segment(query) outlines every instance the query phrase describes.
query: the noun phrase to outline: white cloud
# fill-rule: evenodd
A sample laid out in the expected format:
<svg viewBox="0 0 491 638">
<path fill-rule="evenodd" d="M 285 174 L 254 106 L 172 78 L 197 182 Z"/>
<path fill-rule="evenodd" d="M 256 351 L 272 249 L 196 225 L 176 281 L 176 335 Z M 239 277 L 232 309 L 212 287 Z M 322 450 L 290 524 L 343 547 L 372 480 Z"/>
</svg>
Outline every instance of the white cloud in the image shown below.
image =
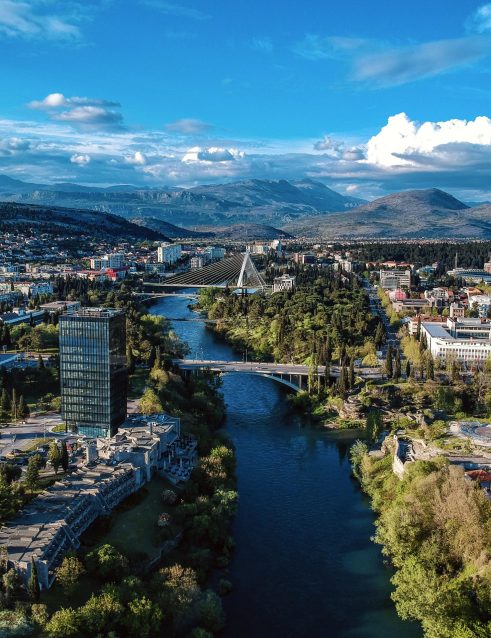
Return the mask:
<svg viewBox="0 0 491 638">
<path fill-rule="evenodd" d="M 182 159 L 183 162 L 228 162 L 243 158 L 246 154 L 244 152 L 233 148 L 222 148 L 218 147 L 202 148 L 198 146 L 189 149 Z"/>
<path fill-rule="evenodd" d="M 41 100 L 35 100 L 30 102 L 27 106 L 32 109 L 45 111 L 51 119 L 87 127 L 114 128 L 121 128 L 123 119 L 121 113 L 114 109 L 120 107 L 120 103 L 102 99 L 76 96 L 72 97 L 67 97 L 61 93 L 51 93 Z"/>
<path fill-rule="evenodd" d="M 269 37 L 262 37 L 258 38 L 254 38 L 251 43 L 251 47 L 253 50 L 265 53 L 269 53 L 273 51 L 273 43 Z"/>
<path fill-rule="evenodd" d="M 197 9 L 183 5 L 169 2 L 162 0 L 140 0 L 141 4 L 157 10 L 163 14 L 168 15 L 185 18 L 188 18 L 200 21 L 210 18 L 209 14 Z"/>
<path fill-rule="evenodd" d="M 119 107 L 120 103 L 102 99 L 75 96 L 73 97 L 67 97 L 60 93 L 52 93 L 47 95 L 44 99 L 31 101 L 28 105 L 29 108 L 48 111 L 63 107 L 86 106 Z"/>
<path fill-rule="evenodd" d="M 491 3 L 487 3 L 479 7 L 469 18 L 466 23 L 467 28 L 478 33 L 483 33 L 487 31 L 491 30 Z"/>
<path fill-rule="evenodd" d="M 213 125 L 207 123 L 201 120 L 193 118 L 182 118 L 164 125 L 166 129 L 174 133 L 179 133 L 185 135 L 193 135 L 207 132 L 213 129 Z"/>
<path fill-rule="evenodd" d="M 141 152 L 140 151 L 136 151 L 133 155 L 125 156 L 125 159 L 124 157 L 125 162 L 131 165 L 138 166 L 143 166 L 147 163 L 147 159 L 145 155 Z"/>
<path fill-rule="evenodd" d="M 355 58 L 353 66 L 352 79 L 366 83 L 374 88 L 400 85 L 436 75 L 469 65 L 491 54 L 491 39 L 483 36 L 472 36 L 462 38 L 436 41 L 396 48 L 369 55 L 365 55 Z"/>
<path fill-rule="evenodd" d="M 85 154 L 73 154 L 70 158 L 70 162 L 76 164 L 80 166 L 84 166 L 90 163 L 91 159 L 89 155 Z"/>
<path fill-rule="evenodd" d="M 448 151 L 448 145 L 453 145 L 456 152 L 456 145 L 464 145 L 467 152 L 469 145 L 475 145 L 487 148 L 491 157 L 491 119 L 481 116 L 469 121 L 457 119 L 440 122 L 428 122 L 420 123 L 413 121 L 404 113 L 399 114 L 388 118 L 388 122 L 377 135 L 373 136 L 367 143 L 367 162 L 376 165 L 389 168 L 394 167 L 413 167 L 422 164 L 425 157 L 430 160 L 430 165 L 437 166 L 439 152 L 444 153 Z"/>
<path fill-rule="evenodd" d="M 68 16 L 52 13 L 46 10 L 47 3 L 36 0 L 23 1 L 11 0 L 0 0 L 0 34 L 12 37 L 18 37 L 36 39 L 69 40 L 79 39 L 81 34 L 76 24 L 77 15 Z"/>
<path fill-rule="evenodd" d="M 334 140 L 329 136 L 325 135 L 322 139 L 315 142 L 313 146 L 314 150 L 321 151 L 325 153 L 334 157 L 340 157 L 344 149 L 344 143 Z"/>
</svg>

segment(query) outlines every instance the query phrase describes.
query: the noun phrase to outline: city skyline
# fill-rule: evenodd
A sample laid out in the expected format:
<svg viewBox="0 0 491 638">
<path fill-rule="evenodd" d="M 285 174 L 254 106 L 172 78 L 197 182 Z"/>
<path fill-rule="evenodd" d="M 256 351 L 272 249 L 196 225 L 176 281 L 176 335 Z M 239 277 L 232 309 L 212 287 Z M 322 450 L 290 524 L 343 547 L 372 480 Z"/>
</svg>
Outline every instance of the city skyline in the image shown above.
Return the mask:
<svg viewBox="0 0 491 638">
<path fill-rule="evenodd" d="M 293 3 L 239 3 L 142 0 L 131 2 L 98 1 L 79 3 L 2 0 L 0 4 L 0 46 L 4 96 L 0 117 L 0 172 L 23 180 L 108 185 L 122 183 L 150 186 L 182 186 L 253 178 L 288 179 L 307 177 L 319 179 L 340 192 L 368 198 L 407 188 L 440 187 L 468 200 L 491 198 L 487 183 L 491 145 L 490 94 L 486 87 L 491 49 L 491 4 L 466 0 L 453 7 L 439 0 L 428 6 L 419 1 L 406 8 L 382 0 L 369 4 L 351 0 L 340 7 L 327 7 L 319 0 L 313 0 L 300 8 Z"/>
</svg>

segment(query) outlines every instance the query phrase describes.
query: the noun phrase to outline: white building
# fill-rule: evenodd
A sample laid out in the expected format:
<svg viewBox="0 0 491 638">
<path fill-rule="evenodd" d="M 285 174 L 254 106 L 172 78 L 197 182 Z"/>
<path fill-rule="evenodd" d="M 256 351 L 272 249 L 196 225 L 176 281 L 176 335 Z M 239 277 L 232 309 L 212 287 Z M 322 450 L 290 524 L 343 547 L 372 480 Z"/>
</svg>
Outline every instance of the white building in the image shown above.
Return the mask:
<svg viewBox="0 0 491 638">
<path fill-rule="evenodd" d="M 93 270 L 114 269 L 118 269 L 124 267 L 125 263 L 125 259 L 123 253 L 111 253 L 105 255 L 101 257 L 92 257 L 90 260 L 90 268 Z"/>
<path fill-rule="evenodd" d="M 270 244 L 266 243 L 258 243 L 254 242 L 253 244 L 247 245 L 247 252 L 248 250 L 251 254 L 262 255 L 268 255 L 271 249 L 271 248 Z"/>
<path fill-rule="evenodd" d="M 46 295 L 53 294 L 53 285 L 51 281 L 38 281 L 34 282 L 16 283 L 14 289 L 19 291 L 26 297 L 34 297 L 38 295 L 48 294 Z"/>
<path fill-rule="evenodd" d="M 208 246 L 207 248 L 206 246 L 204 253 L 208 255 L 209 257 L 209 261 L 217 261 L 222 260 L 225 256 L 225 248 L 221 247 L 213 246 Z"/>
<path fill-rule="evenodd" d="M 472 310 L 477 309 L 480 317 L 488 317 L 488 312 L 491 306 L 491 297 L 487 295 L 482 294 L 480 295 L 471 295 L 468 297 L 469 307 Z"/>
<path fill-rule="evenodd" d="M 273 293 L 290 292 L 294 290 L 295 286 L 295 282 L 296 278 L 293 276 L 286 274 L 274 278 L 273 289 Z"/>
<path fill-rule="evenodd" d="M 452 319 L 448 318 L 447 324 L 422 322 L 421 327 L 421 335 L 425 335 L 429 349 L 434 359 L 438 359 L 444 363 L 449 359 L 469 363 L 483 364 L 491 354 L 490 323 L 479 319 L 472 320 L 466 319 Z"/>
<path fill-rule="evenodd" d="M 411 284 L 411 270 L 398 270 L 392 269 L 390 270 L 379 270 L 380 280 L 380 286 L 386 290 L 395 290 L 398 288 L 410 288 Z"/>
<path fill-rule="evenodd" d="M 182 248 L 180 244 L 163 243 L 158 247 L 157 254 L 157 261 L 161 263 L 169 264 L 169 265 L 173 264 L 181 258 L 182 252 Z"/>
</svg>

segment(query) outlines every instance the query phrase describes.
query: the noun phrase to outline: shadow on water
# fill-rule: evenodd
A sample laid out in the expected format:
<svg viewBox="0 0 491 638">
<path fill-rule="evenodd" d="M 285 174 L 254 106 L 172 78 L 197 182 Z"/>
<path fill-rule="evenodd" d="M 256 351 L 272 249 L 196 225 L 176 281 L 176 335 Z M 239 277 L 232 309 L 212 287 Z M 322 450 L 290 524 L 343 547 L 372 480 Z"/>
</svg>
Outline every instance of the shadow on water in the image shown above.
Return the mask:
<svg viewBox="0 0 491 638">
<path fill-rule="evenodd" d="M 379 548 L 369 540 L 374 531 L 374 517 L 367 500 L 351 477 L 348 454 L 352 440 L 309 427 L 300 417 L 289 412 L 284 388 L 272 380 L 252 375 L 236 374 L 223 377 L 223 391 L 227 405 L 226 428 L 236 447 L 238 484 L 240 499 L 238 513 L 233 526 L 236 549 L 230 568 L 233 591 L 224 601 L 227 614 L 227 626 L 223 634 L 225 638 L 393 638 L 419 638 L 422 634 L 419 627 L 399 620 L 390 597 L 390 570 L 384 566 Z M 190 344 L 190 350 L 209 358 L 230 360 L 238 357 L 228 345 L 218 339 L 202 323 L 175 321 L 173 327 L 176 333 Z M 152 312 L 176 319 L 192 315 L 186 299 L 168 298 L 153 307 Z"/>
</svg>

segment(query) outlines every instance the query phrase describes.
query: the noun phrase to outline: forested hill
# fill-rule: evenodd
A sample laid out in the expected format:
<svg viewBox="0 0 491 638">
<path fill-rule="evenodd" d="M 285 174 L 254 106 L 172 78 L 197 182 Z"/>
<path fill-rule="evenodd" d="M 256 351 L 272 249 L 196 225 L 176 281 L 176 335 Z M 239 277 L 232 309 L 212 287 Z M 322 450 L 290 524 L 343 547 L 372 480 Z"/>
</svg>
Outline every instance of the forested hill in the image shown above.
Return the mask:
<svg viewBox="0 0 491 638">
<path fill-rule="evenodd" d="M 107 240 L 125 239 L 129 241 L 148 240 L 162 240 L 167 239 L 162 233 L 130 222 L 116 215 L 103 212 L 47 206 L 29 205 L 6 202 L 0 202 L 0 232 L 14 232 L 22 234 L 26 237 L 37 237 L 41 234 L 46 234 L 58 237 L 66 234 L 70 239 L 85 238 Z"/>
</svg>

